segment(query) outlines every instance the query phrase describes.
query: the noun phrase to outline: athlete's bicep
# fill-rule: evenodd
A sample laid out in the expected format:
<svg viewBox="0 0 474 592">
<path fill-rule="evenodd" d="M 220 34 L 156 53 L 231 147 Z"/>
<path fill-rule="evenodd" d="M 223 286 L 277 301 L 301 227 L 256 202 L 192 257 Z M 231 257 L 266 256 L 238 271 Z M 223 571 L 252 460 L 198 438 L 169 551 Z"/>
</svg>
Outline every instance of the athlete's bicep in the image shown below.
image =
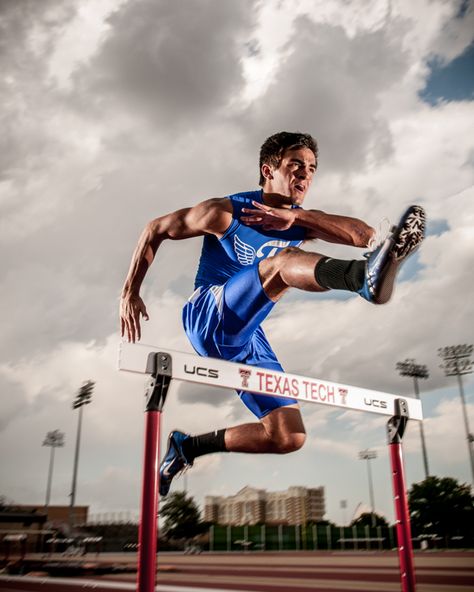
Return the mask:
<svg viewBox="0 0 474 592">
<path fill-rule="evenodd" d="M 220 198 L 214 198 L 202 202 L 192 207 L 179 210 L 165 216 L 159 218 L 152 222 L 155 224 L 157 233 L 161 235 L 163 239 L 180 240 L 200 236 L 207 234 L 214 234 L 219 235 L 224 233 L 231 221 L 231 210 L 228 204 L 229 200 Z"/>
</svg>

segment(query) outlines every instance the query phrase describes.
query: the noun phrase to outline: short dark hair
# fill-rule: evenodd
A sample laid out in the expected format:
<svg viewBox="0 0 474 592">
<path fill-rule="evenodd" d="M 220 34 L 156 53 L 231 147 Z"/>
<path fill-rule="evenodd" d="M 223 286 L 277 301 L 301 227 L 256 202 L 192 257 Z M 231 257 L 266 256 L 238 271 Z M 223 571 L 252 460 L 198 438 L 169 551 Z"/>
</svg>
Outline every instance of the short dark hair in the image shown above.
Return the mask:
<svg viewBox="0 0 474 592">
<path fill-rule="evenodd" d="M 318 148 L 316 140 L 310 134 L 306 134 L 298 132 L 287 132 L 283 131 L 268 137 L 262 145 L 260 151 L 259 166 L 260 176 L 259 185 L 263 187 L 265 180 L 261 171 L 262 165 L 267 164 L 278 169 L 281 163 L 284 151 L 288 149 L 295 149 L 303 147 L 309 148 L 314 154 L 317 162 L 318 154 Z"/>
</svg>

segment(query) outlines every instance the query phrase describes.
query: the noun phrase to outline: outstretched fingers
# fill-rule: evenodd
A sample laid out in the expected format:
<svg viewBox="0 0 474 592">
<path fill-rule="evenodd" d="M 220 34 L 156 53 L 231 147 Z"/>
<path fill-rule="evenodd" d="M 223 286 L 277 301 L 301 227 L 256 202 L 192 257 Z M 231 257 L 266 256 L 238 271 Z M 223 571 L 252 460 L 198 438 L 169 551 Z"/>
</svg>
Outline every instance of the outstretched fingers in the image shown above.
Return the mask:
<svg viewBox="0 0 474 592">
<path fill-rule="evenodd" d="M 127 316 L 124 322 L 126 330 L 126 336 L 128 341 L 134 343 L 137 339 L 137 333 L 140 334 L 140 325 L 138 320 L 138 332 L 137 329 L 137 322 L 133 314 L 128 316 Z"/>
<path fill-rule="evenodd" d="M 277 207 L 272 208 L 266 205 L 253 201 L 252 203 L 256 209 L 242 208 L 242 212 L 248 215 L 241 217 L 241 221 L 249 225 L 262 225 L 264 230 L 285 230 L 291 227 L 295 220 L 295 214 L 293 210 L 289 208 Z"/>
<path fill-rule="evenodd" d="M 121 335 L 126 337 L 128 341 L 134 343 L 141 339 L 141 330 L 140 315 L 146 320 L 149 320 L 149 316 L 145 305 L 141 298 L 134 297 L 134 298 L 126 300 L 122 305 L 121 320 Z"/>
<path fill-rule="evenodd" d="M 264 212 L 271 212 L 272 210 L 272 208 L 271 207 L 259 202 L 252 200 L 252 204 L 259 210 L 263 211 Z"/>
<path fill-rule="evenodd" d="M 145 305 L 142 300 L 139 304 L 138 310 L 135 310 L 134 318 L 135 328 L 135 333 L 138 342 L 141 338 L 141 333 L 140 314 L 145 320 L 149 320 L 149 316 L 147 312 Z"/>
</svg>

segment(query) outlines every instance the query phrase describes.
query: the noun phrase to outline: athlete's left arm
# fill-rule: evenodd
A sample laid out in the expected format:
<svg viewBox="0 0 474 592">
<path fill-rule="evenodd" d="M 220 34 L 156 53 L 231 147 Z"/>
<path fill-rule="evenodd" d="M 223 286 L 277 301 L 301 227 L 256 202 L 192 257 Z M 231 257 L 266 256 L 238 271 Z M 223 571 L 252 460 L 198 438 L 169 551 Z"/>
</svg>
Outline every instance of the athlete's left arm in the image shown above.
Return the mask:
<svg viewBox="0 0 474 592">
<path fill-rule="evenodd" d="M 294 209 L 295 217 L 293 224 L 307 228 L 307 240 L 316 239 L 320 239 L 328 242 L 358 247 L 362 248 L 367 247 L 375 233 L 374 229 L 363 221 L 353 217 L 330 214 L 317 210 Z"/>
<path fill-rule="evenodd" d="M 253 202 L 254 209 L 245 208 L 241 210 L 246 214 L 240 218 L 246 225 L 261 225 L 264 230 L 286 230 L 295 225 L 307 228 L 306 240 L 319 239 L 333 243 L 366 248 L 370 240 L 374 236 L 375 230 L 360 219 L 326 213 L 318 210 L 306 210 L 302 208 L 291 208 L 272 207 L 265 204 Z"/>
</svg>

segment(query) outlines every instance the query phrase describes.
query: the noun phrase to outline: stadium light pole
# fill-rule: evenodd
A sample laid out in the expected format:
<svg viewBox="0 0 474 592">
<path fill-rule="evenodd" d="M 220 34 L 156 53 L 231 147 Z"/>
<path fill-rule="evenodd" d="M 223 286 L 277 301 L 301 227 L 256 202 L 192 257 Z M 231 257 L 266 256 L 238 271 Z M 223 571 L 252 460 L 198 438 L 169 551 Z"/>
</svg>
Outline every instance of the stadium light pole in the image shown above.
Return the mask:
<svg viewBox="0 0 474 592">
<path fill-rule="evenodd" d="M 408 376 L 413 378 L 415 394 L 417 399 L 420 399 L 418 379 L 426 379 L 430 376 L 426 365 L 417 364 L 413 358 L 409 358 L 402 362 L 397 362 L 396 368 L 401 376 Z M 424 467 L 425 475 L 426 480 L 429 476 L 429 472 L 428 459 L 423 425 L 423 421 L 419 421 L 419 425 Z"/>
<path fill-rule="evenodd" d="M 374 450 L 366 449 L 359 452 L 359 459 L 363 460 L 367 460 L 368 475 L 369 487 L 369 491 L 371 503 L 371 509 L 372 527 L 376 527 L 375 518 L 375 514 L 374 493 L 372 477 L 371 469 L 370 464 L 370 460 L 377 458 L 377 452 Z"/>
<path fill-rule="evenodd" d="M 462 344 L 462 345 L 449 346 L 443 347 L 438 349 L 438 355 L 443 359 L 443 363 L 439 366 L 444 370 L 446 376 L 457 376 L 462 406 L 466 435 L 470 461 L 472 482 L 474 483 L 474 453 L 473 448 L 474 436 L 470 431 L 464 392 L 462 377 L 464 375 L 472 373 L 472 360 L 470 359 L 473 352 L 473 345 Z"/>
<path fill-rule="evenodd" d="M 45 508 L 49 507 L 51 492 L 51 488 L 54 464 L 55 448 L 64 446 L 64 434 L 58 430 L 51 431 L 47 433 L 42 445 L 45 446 L 49 446 L 51 449 L 50 454 L 50 458 L 47 482 L 46 494 L 45 501 Z"/>
<path fill-rule="evenodd" d="M 95 384 L 92 380 L 87 380 L 79 390 L 73 402 L 73 409 L 79 409 L 78 426 L 77 431 L 75 452 L 72 484 L 70 498 L 69 525 L 70 530 L 72 534 L 74 522 L 74 511 L 77 482 L 77 476 L 79 457 L 80 441 L 82 425 L 82 418 L 83 406 L 90 403 Z"/>
</svg>

